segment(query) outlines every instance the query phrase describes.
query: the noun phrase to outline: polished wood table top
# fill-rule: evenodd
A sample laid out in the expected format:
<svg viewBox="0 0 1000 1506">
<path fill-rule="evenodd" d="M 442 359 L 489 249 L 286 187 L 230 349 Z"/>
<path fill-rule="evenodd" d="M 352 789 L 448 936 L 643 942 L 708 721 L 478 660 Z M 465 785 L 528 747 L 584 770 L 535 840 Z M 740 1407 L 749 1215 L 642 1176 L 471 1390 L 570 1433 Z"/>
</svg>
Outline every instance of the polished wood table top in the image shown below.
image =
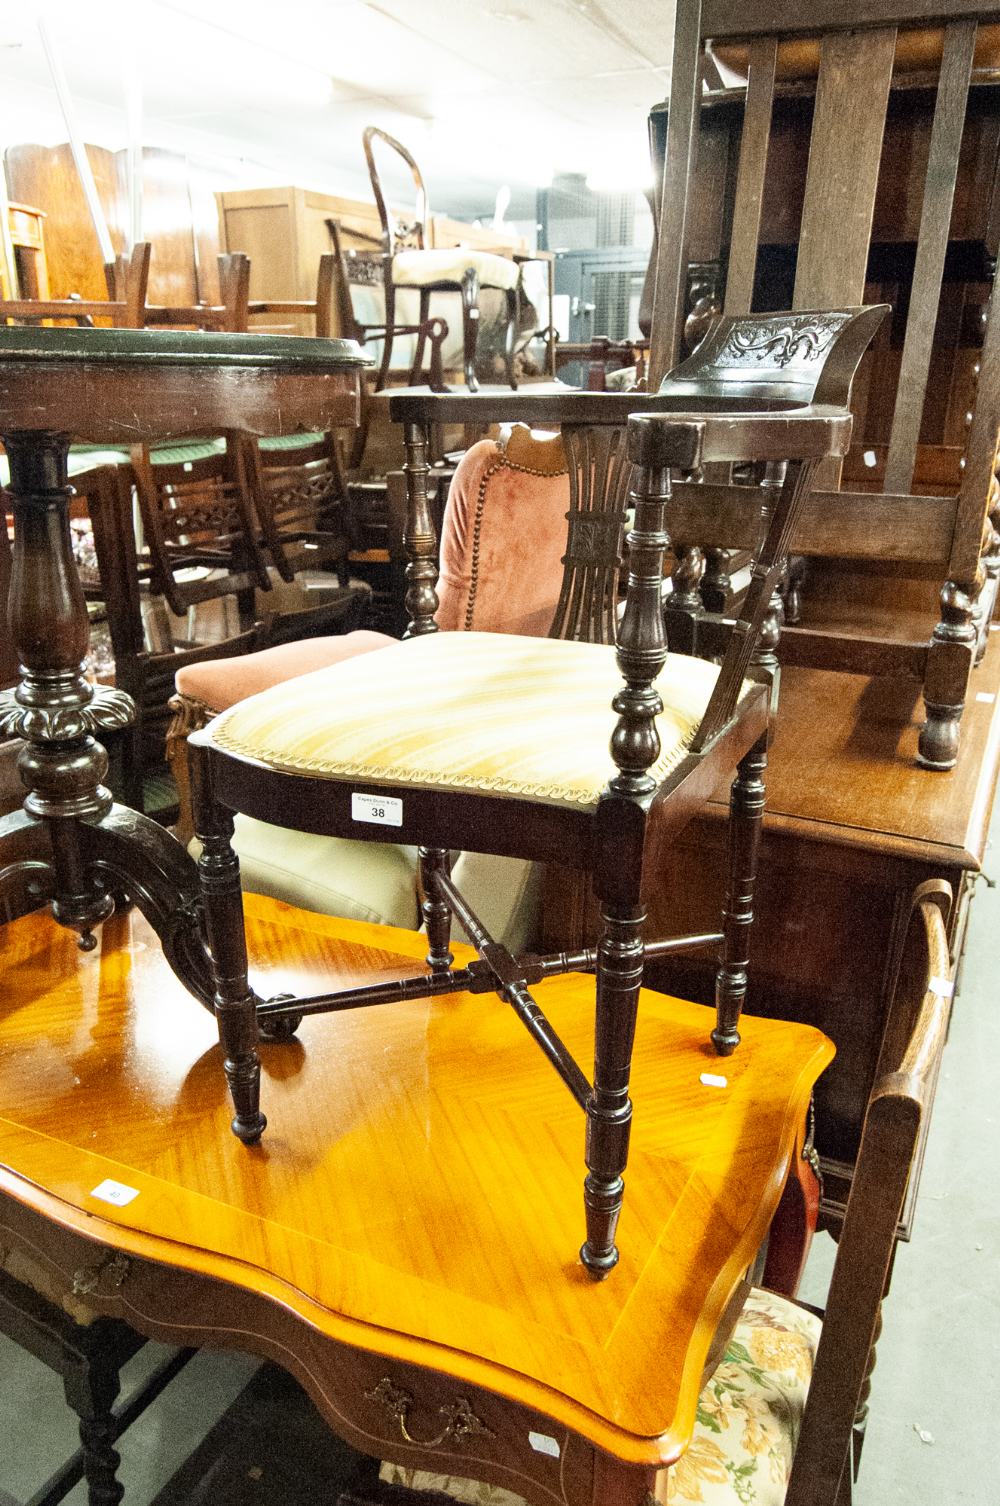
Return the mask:
<svg viewBox="0 0 1000 1506">
<path fill-rule="evenodd" d="M 306 1022 L 301 1040 L 261 1045 L 273 1130 L 258 1147 L 244 1148 L 232 1135 L 213 1022 L 174 978 L 149 927 L 135 912 L 105 921 L 96 951 L 81 956 L 72 936 L 39 913 L 0 930 L 0 1197 L 111 1250 L 207 1278 L 293 1316 L 307 1345 L 320 1335 L 392 1361 L 421 1366 L 515 1402 L 634 1465 L 669 1463 L 688 1439 L 711 1341 L 773 1215 L 801 1131 L 812 1084 L 834 1054 L 829 1041 L 811 1027 L 747 1018 L 739 1051 L 722 1062 L 710 1047 L 711 1011 L 645 991 L 633 1065 L 635 1113 L 619 1267 L 598 1285 L 566 1254 L 579 1217 L 580 1124 L 576 1106 L 511 1012 L 493 998 L 462 995 L 325 1016 Z M 411 933 L 306 914 L 272 900 L 247 898 L 254 986 L 264 995 L 398 975 L 401 963 L 422 972 L 426 939 Z M 593 1049 L 593 979 L 571 974 L 540 985 L 540 1001 L 571 1048 L 584 1057 Z M 93 1194 L 109 1180 L 135 1192 L 121 1207 Z M 126 1283 L 116 1312 L 135 1320 L 139 1310 Z"/>
<path fill-rule="evenodd" d="M 919 683 L 892 677 L 872 677 L 796 667 L 782 669 L 780 708 L 769 758 L 766 828 L 820 841 L 881 850 L 888 856 L 941 862 L 975 870 L 983 860 L 1000 763 L 1000 631 L 993 627 L 982 664 L 976 669 L 962 721 L 962 741 L 955 769 L 932 772 L 916 764 L 917 741 L 924 714 Z"/>
</svg>

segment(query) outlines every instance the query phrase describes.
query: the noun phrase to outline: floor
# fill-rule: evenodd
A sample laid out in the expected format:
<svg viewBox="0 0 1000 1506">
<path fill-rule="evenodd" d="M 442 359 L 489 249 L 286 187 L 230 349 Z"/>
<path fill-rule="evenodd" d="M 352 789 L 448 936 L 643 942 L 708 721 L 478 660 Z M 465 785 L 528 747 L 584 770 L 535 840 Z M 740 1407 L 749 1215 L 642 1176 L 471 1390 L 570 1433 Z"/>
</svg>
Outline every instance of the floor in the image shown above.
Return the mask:
<svg viewBox="0 0 1000 1506">
<path fill-rule="evenodd" d="M 997 1295 L 997 1258 L 1000 1251 L 1000 1205 L 994 1192 L 1000 1155 L 1000 1104 L 993 1081 L 1000 1058 L 1000 1011 L 996 1007 L 1000 890 L 981 885 L 975 900 L 963 979 L 934 1112 L 913 1241 L 899 1250 L 874 1376 L 870 1421 L 855 1506 L 996 1506 L 994 1405 L 1000 1393 L 1000 1302 Z M 288 1506 L 320 1498 L 331 1502 L 359 1461 L 330 1435 L 293 1381 L 240 1355 L 203 1353 L 198 1354 L 120 1441 L 126 1506 Z M 59 1379 L 0 1336 L 0 1506 L 26 1502 L 75 1445 L 75 1425 L 63 1402 Z M 833 1244 L 824 1236 L 815 1245 L 802 1295 L 819 1302 L 832 1261 Z M 127 1367 L 125 1384 L 133 1386 L 161 1351 L 151 1344 Z M 1000 880 L 1000 814 L 986 868 Z M 87 1501 L 82 1483 L 66 1498 L 75 1506 Z"/>
</svg>

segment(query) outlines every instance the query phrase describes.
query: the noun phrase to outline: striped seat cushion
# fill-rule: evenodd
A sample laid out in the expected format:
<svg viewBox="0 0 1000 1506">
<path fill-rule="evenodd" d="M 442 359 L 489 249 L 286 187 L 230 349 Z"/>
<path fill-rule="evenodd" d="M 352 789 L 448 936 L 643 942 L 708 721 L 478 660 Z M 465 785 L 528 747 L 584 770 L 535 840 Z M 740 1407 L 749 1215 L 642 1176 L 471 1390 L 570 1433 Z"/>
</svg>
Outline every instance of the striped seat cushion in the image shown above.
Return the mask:
<svg viewBox="0 0 1000 1506">
<path fill-rule="evenodd" d="M 451 788 L 504 797 L 522 797 L 558 806 L 592 807 L 615 771 L 608 744 L 617 719 L 610 703 L 623 684 L 612 647 L 510 635 L 466 633 L 433 633 L 281 683 L 229 709 L 210 724 L 207 735 L 217 747 L 285 771 L 324 778 L 435 789 Z M 656 685 L 665 707 L 657 722 L 662 748 L 652 772 L 660 780 L 680 761 L 702 717 L 718 675 L 718 666 L 696 658 L 671 655 Z"/>
</svg>

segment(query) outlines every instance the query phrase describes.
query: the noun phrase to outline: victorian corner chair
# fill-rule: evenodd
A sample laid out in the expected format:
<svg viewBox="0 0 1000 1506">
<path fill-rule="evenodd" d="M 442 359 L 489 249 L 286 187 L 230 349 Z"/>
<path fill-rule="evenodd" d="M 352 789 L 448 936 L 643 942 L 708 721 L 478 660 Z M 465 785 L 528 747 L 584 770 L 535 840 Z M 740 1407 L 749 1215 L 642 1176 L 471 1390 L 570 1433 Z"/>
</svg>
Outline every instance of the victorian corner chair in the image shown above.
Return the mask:
<svg viewBox="0 0 1000 1506">
<path fill-rule="evenodd" d="M 751 660 L 782 571 L 795 515 L 823 458 L 843 455 L 851 432 L 846 396 L 854 369 L 885 309 L 771 318 L 772 341 L 761 342 L 763 321 L 721 321 L 696 356 L 677 370 L 653 398 L 588 394 L 521 400 L 540 422 L 557 418 L 570 464 L 571 504 L 563 586 L 549 639 L 436 631 L 432 532 L 426 501 L 426 439 L 407 418 L 411 640 L 284 683 L 235 706 L 189 740 L 192 791 L 217 1017 L 239 1139 L 252 1144 L 263 1134 L 257 1031 L 287 1036 L 307 1015 L 461 991 L 495 992 L 513 1008 L 587 1117 L 584 1266 L 598 1280 L 614 1267 L 631 1117 L 629 1065 L 644 959 L 711 944 L 720 946 L 714 1049 L 728 1055 L 738 1046 L 764 785 L 771 686 L 752 675 Z M 319 834 L 418 844 L 429 974 L 307 999 L 259 1000 L 248 983 L 238 861 L 231 845 L 234 811 Z M 740 618 L 719 627 L 711 659 L 667 654 L 661 598 L 672 471 L 691 477 L 703 466 L 754 460 L 784 468 L 781 484 L 745 489 L 745 503 L 761 525 L 762 539 Z M 454 848 L 569 864 L 591 871 L 605 927 L 595 952 L 515 957 L 490 935 L 451 879 L 448 853 Z M 673 839 L 734 766 L 729 878 L 721 931 L 643 944 L 643 867 L 651 837 Z M 594 1083 L 571 1057 L 529 990 L 549 975 L 596 968 Z M 469 967 L 453 971 L 448 939 L 454 914 L 481 954 Z M 617 625 L 618 560 L 628 501 L 634 506 L 624 613 Z M 481 399 L 410 398 L 410 404 L 465 403 L 474 423 Z"/>
<path fill-rule="evenodd" d="M 430 301 L 432 292 L 460 291 L 462 307 L 464 373 L 468 390 L 475 391 L 478 386 L 475 369 L 480 316 L 479 299 L 480 289 L 494 289 L 503 293 L 506 309 L 504 358 L 507 382 L 514 389 L 517 385 L 514 368 L 514 348 L 517 330 L 520 265 L 512 259 L 498 254 L 465 247 L 430 249 L 425 245 L 429 216 L 427 195 L 420 170 L 411 154 L 401 143 L 378 127 L 370 126 L 363 131 L 363 146 L 372 188 L 380 217 L 385 309 L 385 333 L 375 390 L 380 390 L 388 384 L 394 336 L 404 328 L 396 320 L 396 295 L 398 290 L 418 290 L 421 306 L 416 324 L 406 326 L 406 333 L 416 333 L 417 343 L 411 370 L 411 380 L 419 380 L 426 336 L 430 326 Z M 397 220 L 385 196 L 375 158 L 375 142 L 381 142 L 401 158 L 411 173 L 417 197 L 413 220 L 405 223 Z"/>
</svg>

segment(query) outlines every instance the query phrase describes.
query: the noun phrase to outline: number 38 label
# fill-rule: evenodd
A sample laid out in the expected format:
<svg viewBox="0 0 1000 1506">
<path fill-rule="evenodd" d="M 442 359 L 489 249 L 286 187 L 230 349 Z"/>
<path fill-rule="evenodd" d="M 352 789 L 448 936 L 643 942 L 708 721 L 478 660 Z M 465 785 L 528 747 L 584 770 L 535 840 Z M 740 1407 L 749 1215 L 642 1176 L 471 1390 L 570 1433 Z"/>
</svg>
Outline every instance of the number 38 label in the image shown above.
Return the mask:
<svg viewBox="0 0 1000 1506">
<path fill-rule="evenodd" d="M 403 802 L 400 798 L 376 796 L 359 793 L 352 793 L 352 820 L 376 824 L 383 824 L 398 827 L 402 825 L 403 817 Z"/>
</svg>

